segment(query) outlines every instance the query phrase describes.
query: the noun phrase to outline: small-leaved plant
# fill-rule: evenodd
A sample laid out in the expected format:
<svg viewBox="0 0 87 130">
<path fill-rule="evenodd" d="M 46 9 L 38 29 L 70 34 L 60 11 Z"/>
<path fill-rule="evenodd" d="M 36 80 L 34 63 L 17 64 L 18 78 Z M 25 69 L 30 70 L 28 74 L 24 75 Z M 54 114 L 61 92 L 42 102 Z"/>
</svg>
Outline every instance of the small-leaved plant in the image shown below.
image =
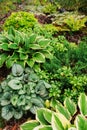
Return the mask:
<svg viewBox="0 0 87 130">
<path fill-rule="evenodd" d="M 60 102 L 59 102 L 56 100 L 52 100 L 50 105 L 52 108 L 52 110 L 47 109 L 48 108 L 42 108 L 37 110 L 36 115 L 36 120 L 34 120 L 28 121 L 23 124 L 20 126 L 21 130 L 86 130 L 87 126 L 87 121 L 86 117 L 87 113 L 87 97 L 83 92 L 79 97 L 78 104 L 76 105 L 71 99 L 67 98 L 65 99 L 64 104 L 63 106 Z M 79 107 L 79 111 L 77 110 L 77 106 Z M 57 111 L 52 111 L 55 110 Z"/>
<path fill-rule="evenodd" d="M 12 67 L 12 73 L 8 75 L 6 79 L 5 80 L 1 82 L 0 87 L 0 98 L 1 116 L 6 120 L 10 120 L 12 118 L 19 119 L 25 114 L 28 112 L 35 114 L 37 109 L 42 108 L 45 106 L 44 101 L 49 98 L 48 94 L 48 90 L 52 86 L 43 80 L 40 80 L 36 73 L 29 67 L 24 68 L 20 65 L 18 64 L 14 64 Z"/>
<path fill-rule="evenodd" d="M 52 57 L 52 53 L 51 55 L 52 48 L 50 44 L 50 40 L 45 38 L 41 36 L 38 36 L 35 34 L 28 35 L 24 33 L 22 33 L 13 29 L 14 28 L 10 28 L 6 33 L 0 35 L 0 67 L 2 67 L 4 63 L 6 64 L 7 68 L 13 67 L 11 66 L 15 63 L 21 64 L 22 66 L 26 66 L 26 64 L 31 67 L 35 69 L 35 70 L 39 70 L 40 66 L 40 64 L 45 62 L 46 58 L 51 59 Z"/>
</svg>

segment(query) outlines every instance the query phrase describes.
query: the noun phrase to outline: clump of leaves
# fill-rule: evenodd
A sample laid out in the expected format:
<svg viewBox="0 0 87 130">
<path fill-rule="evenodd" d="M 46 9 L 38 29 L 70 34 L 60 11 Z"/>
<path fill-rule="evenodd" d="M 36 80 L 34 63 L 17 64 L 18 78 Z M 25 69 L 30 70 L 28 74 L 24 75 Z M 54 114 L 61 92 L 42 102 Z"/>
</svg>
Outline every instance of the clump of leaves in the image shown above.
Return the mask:
<svg viewBox="0 0 87 130">
<path fill-rule="evenodd" d="M 17 12 L 13 12 L 6 20 L 3 26 L 4 31 L 5 30 L 8 30 L 10 26 L 11 28 L 11 26 L 18 30 L 25 32 L 29 30 L 30 28 L 30 30 L 34 28 L 34 25 L 38 23 L 36 18 L 33 16 L 35 15 L 27 12 L 21 11 Z"/>
<path fill-rule="evenodd" d="M 21 130 L 29 129 L 30 130 L 58 130 L 58 129 L 65 130 L 85 130 L 86 127 L 87 129 L 87 121 L 86 117 L 87 113 L 86 108 L 87 110 L 87 97 L 83 92 L 79 97 L 78 104 L 75 104 L 71 99 L 67 98 L 65 99 L 64 104 L 63 106 L 60 102 L 59 102 L 56 100 L 52 100 L 51 102 L 51 106 L 52 110 L 46 109 L 47 108 L 42 108 L 38 110 L 37 109 L 36 116 L 36 120 L 34 120 L 28 121 L 23 124 L 20 126 Z M 79 107 L 79 111 L 78 112 L 77 106 Z M 53 111 L 54 110 L 56 111 Z"/>
<path fill-rule="evenodd" d="M 26 64 L 31 67 L 33 67 L 37 72 L 40 68 L 40 64 L 45 62 L 46 58 L 50 59 L 52 58 L 52 54 L 50 53 L 52 50 L 52 46 L 51 48 L 49 39 L 45 39 L 44 37 L 38 36 L 35 34 L 28 35 L 24 33 L 22 33 L 13 29 L 14 28 L 10 28 L 6 33 L 0 35 L 0 67 L 2 67 L 4 63 L 5 63 L 8 68 L 12 67 L 12 66 L 15 62 L 21 64 L 22 66 L 26 66 Z"/>
<path fill-rule="evenodd" d="M 34 114 L 36 113 L 36 110 L 40 108 L 45 106 L 44 103 L 45 100 L 49 98 L 48 94 L 48 90 L 52 86 L 43 80 L 40 80 L 36 73 L 30 68 L 29 67 L 23 68 L 18 64 L 14 64 L 12 68 L 12 73 L 9 75 L 7 77 L 2 83 L 1 81 L 0 88 L 0 101 L 1 111 L 1 115 L 4 119 L 9 120 L 13 117 L 16 119 L 19 119 L 25 114 L 29 111 Z"/>
</svg>

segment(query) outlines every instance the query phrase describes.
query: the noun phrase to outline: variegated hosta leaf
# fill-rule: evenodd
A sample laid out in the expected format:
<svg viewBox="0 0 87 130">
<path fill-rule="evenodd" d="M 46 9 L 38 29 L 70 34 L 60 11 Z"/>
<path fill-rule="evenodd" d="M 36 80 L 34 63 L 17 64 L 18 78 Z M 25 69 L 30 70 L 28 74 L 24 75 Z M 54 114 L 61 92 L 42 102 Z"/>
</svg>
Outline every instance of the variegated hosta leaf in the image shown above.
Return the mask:
<svg viewBox="0 0 87 130">
<path fill-rule="evenodd" d="M 76 119 L 76 126 L 77 130 L 87 130 L 87 120 L 84 116 L 80 115 L 78 115 Z"/>
<path fill-rule="evenodd" d="M 38 43 L 42 48 L 46 48 L 49 44 L 49 40 L 47 39 L 40 39 L 39 41 L 38 39 Z"/>
<path fill-rule="evenodd" d="M 66 98 L 64 102 L 64 105 L 70 113 L 72 117 L 76 112 L 77 110 L 76 105 L 71 99 L 67 98 Z"/>
<path fill-rule="evenodd" d="M 32 130 L 52 130 L 52 127 L 49 125 L 40 125 L 36 127 Z"/>
<path fill-rule="evenodd" d="M 23 124 L 20 126 L 21 130 L 32 130 L 36 127 L 39 126 L 39 122 L 35 120 L 30 120 L 32 121 L 28 121 Z"/>
<path fill-rule="evenodd" d="M 79 96 L 78 105 L 80 109 L 81 114 L 85 115 L 86 117 L 87 115 L 87 96 L 83 93 Z"/>
<path fill-rule="evenodd" d="M 34 52 L 33 58 L 35 62 L 40 63 L 44 63 L 45 61 L 45 57 L 42 53 L 38 52 L 36 52 L 35 54 Z"/>
<path fill-rule="evenodd" d="M 53 113 L 55 112 L 52 112 L 52 111 L 48 109 L 44 109 L 44 113 L 43 114 L 46 121 L 50 124 L 51 124 L 52 114 Z"/>
</svg>

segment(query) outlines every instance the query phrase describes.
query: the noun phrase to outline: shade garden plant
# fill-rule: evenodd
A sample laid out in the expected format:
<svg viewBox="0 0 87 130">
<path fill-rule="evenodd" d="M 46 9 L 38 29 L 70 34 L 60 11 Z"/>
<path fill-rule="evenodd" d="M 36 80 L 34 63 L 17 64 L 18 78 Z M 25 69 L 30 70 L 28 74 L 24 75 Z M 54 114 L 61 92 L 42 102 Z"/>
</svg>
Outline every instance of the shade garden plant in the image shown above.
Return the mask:
<svg viewBox="0 0 87 130">
<path fill-rule="evenodd" d="M 5 67 L 5 70 L 9 70 L 9 74 L 6 75 L 0 83 L 0 127 L 4 127 L 2 125 L 7 123 L 7 126 L 13 122 L 14 127 L 12 129 L 17 130 L 16 125 L 19 125 L 21 119 L 23 124 L 19 128 L 23 130 L 27 129 L 34 130 L 69 130 L 83 130 L 87 127 L 86 114 L 86 104 L 87 96 L 83 93 L 87 93 L 87 38 L 86 34 L 87 20 L 87 16 L 76 12 L 68 12 L 68 6 L 64 9 L 61 8 L 62 4 L 57 1 L 42 0 L 42 1 L 34 0 L 37 1 L 42 8 L 42 10 L 45 14 L 44 17 L 46 21 L 38 23 L 40 16 L 36 14 L 32 10 L 27 8 L 28 12 L 24 11 L 18 11 L 13 13 L 8 17 L 3 25 L 3 30 L 0 34 L 0 70 Z M 81 37 L 77 38 L 77 42 L 74 40 L 69 41 L 65 38 L 71 37 L 77 35 L 81 34 Z M 22 0 L 18 0 L 18 5 L 21 9 L 25 10 L 24 3 L 22 9 Z M 23 123 L 24 118 L 26 118 L 27 122 Z M 36 120 L 32 121 L 31 119 L 35 118 L 36 115 Z M 6 126 L 5 129 L 11 129 Z M 82 9 L 82 5 L 78 7 Z M 71 4 L 72 9 L 74 9 Z M 84 124 L 84 127 L 81 125 Z M 48 3 L 48 5 L 45 4 Z"/>
</svg>

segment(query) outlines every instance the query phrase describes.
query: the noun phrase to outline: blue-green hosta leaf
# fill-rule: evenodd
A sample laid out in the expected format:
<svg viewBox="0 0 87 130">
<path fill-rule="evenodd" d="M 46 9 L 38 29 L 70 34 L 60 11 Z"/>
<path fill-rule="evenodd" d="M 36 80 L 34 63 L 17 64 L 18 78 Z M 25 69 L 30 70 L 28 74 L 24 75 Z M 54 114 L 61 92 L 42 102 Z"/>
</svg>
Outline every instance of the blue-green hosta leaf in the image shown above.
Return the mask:
<svg viewBox="0 0 87 130">
<path fill-rule="evenodd" d="M 77 130 L 87 130 L 87 120 L 84 116 L 80 115 L 78 115 L 76 119 L 76 126 Z"/>
<path fill-rule="evenodd" d="M 42 124 L 43 125 L 48 125 L 49 124 L 44 117 L 44 114 L 43 116 L 45 109 L 43 108 L 41 108 L 37 110 L 36 113 L 36 120 Z"/>
<path fill-rule="evenodd" d="M 36 98 L 31 98 L 31 103 L 35 105 L 36 106 L 40 107 L 44 107 L 44 106 L 40 99 Z"/>
<path fill-rule="evenodd" d="M 23 74 L 23 70 L 24 71 L 22 66 L 18 64 L 15 63 L 12 67 L 12 72 L 13 76 L 21 76 Z"/>
<path fill-rule="evenodd" d="M 76 112 L 77 110 L 76 105 L 71 99 L 67 98 L 66 98 L 64 102 L 64 105 L 70 113 L 72 117 Z"/>
<path fill-rule="evenodd" d="M 16 111 L 18 110 L 14 111 L 14 117 L 15 119 L 19 119 L 23 116 L 23 112 L 20 110 Z"/>
<path fill-rule="evenodd" d="M 1 114 L 4 119 L 9 120 L 13 117 L 13 113 L 14 113 L 12 109 L 10 109 L 10 106 L 4 106 L 6 107 L 2 107 L 2 113 Z"/>
<path fill-rule="evenodd" d="M 8 82 L 8 86 L 14 90 L 18 90 L 22 88 L 22 85 L 20 81 L 16 79 L 13 79 Z"/>
<path fill-rule="evenodd" d="M 36 114 L 36 112 L 40 107 L 33 105 L 31 105 L 33 106 L 29 109 L 31 113 Z"/>
<path fill-rule="evenodd" d="M 21 106 L 26 104 L 26 100 L 24 95 L 22 95 L 18 98 L 17 103 L 18 104 L 16 105 Z"/>
<path fill-rule="evenodd" d="M 40 63 L 44 63 L 45 61 L 45 57 L 42 53 L 38 52 L 36 52 L 33 56 L 34 61 Z"/>
<path fill-rule="evenodd" d="M 51 88 L 51 85 L 44 81 L 43 81 L 46 88 Z"/>
<path fill-rule="evenodd" d="M 86 117 L 87 113 L 87 96 L 83 93 L 79 96 L 78 105 L 80 109 L 81 114 L 85 115 Z"/>
<path fill-rule="evenodd" d="M 11 94 L 9 92 L 5 92 L 2 97 L 1 100 L 1 105 L 4 106 L 10 104 L 10 102 Z M 5 87 L 6 87 L 6 86 L 5 85 Z"/>
<path fill-rule="evenodd" d="M 8 44 L 9 43 L 3 43 L 1 44 L 0 45 L 0 49 L 5 51 L 9 51 Z"/>
<path fill-rule="evenodd" d="M 1 106 L 4 106 L 10 104 L 10 100 L 4 99 L 2 99 L 1 102 Z"/>
<path fill-rule="evenodd" d="M 32 103 L 31 103 L 29 98 L 27 101 L 27 98 L 24 106 L 22 106 L 23 110 L 28 110 L 32 107 Z"/>
<path fill-rule="evenodd" d="M 38 39 L 38 43 L 42 48 L 46 48 L 49 44 L 49 40 L 47 39 L 40 39 L 39 41 Z"/>
<path fill-rule="evenodd" d="M 0 54 L 0 67 L 2 67 L 7 58 L 7 54 L 3 53 L 4 54 Z"/>
<path fill-rule="evenodd" d="M 39 78 L 35 73 L 31 73 L 29 76 L 29 81 L 33 82 L 37 82 L 39 79 Z"/>
<path fill-rule="evenodd" d="M 64 130 L 64 128 L 61 122 L 63 120 L 60 121 L 57 115 L 55 113 L 54 115 L 53 113 L 51 122 L 52 126 L 52 129 L 55 130 Z"/>
<path fill-rule="evenodd" d="M 48 51 L 49 50 L 44 51 L 44 49 L 42 52 L 46 58 L 51 59 L 53 58 L 53 54 Z"/>
<path fill-rule="evenodd" d="M 18 43 L 10 43 L 9 45 L 8 43 L 8 48 L 13 49 L 18 49 L 19 48 L 17 44 Z"/>
<path fill-rule="evenodd" d="M 18 95 L 13 95 L 11 98 L 11 102 L 13 106 L 16 106 L 17 104 L 18 99 Z"/>
<path fill-rule="evenodd" d="M 35 120 L 30 120 L 32 121 L 28 121 L 23 124 L 20 126 L 21 130 L 32 130 L 36 127 L 39 126 L 39 122 Z"/>
</svg>

